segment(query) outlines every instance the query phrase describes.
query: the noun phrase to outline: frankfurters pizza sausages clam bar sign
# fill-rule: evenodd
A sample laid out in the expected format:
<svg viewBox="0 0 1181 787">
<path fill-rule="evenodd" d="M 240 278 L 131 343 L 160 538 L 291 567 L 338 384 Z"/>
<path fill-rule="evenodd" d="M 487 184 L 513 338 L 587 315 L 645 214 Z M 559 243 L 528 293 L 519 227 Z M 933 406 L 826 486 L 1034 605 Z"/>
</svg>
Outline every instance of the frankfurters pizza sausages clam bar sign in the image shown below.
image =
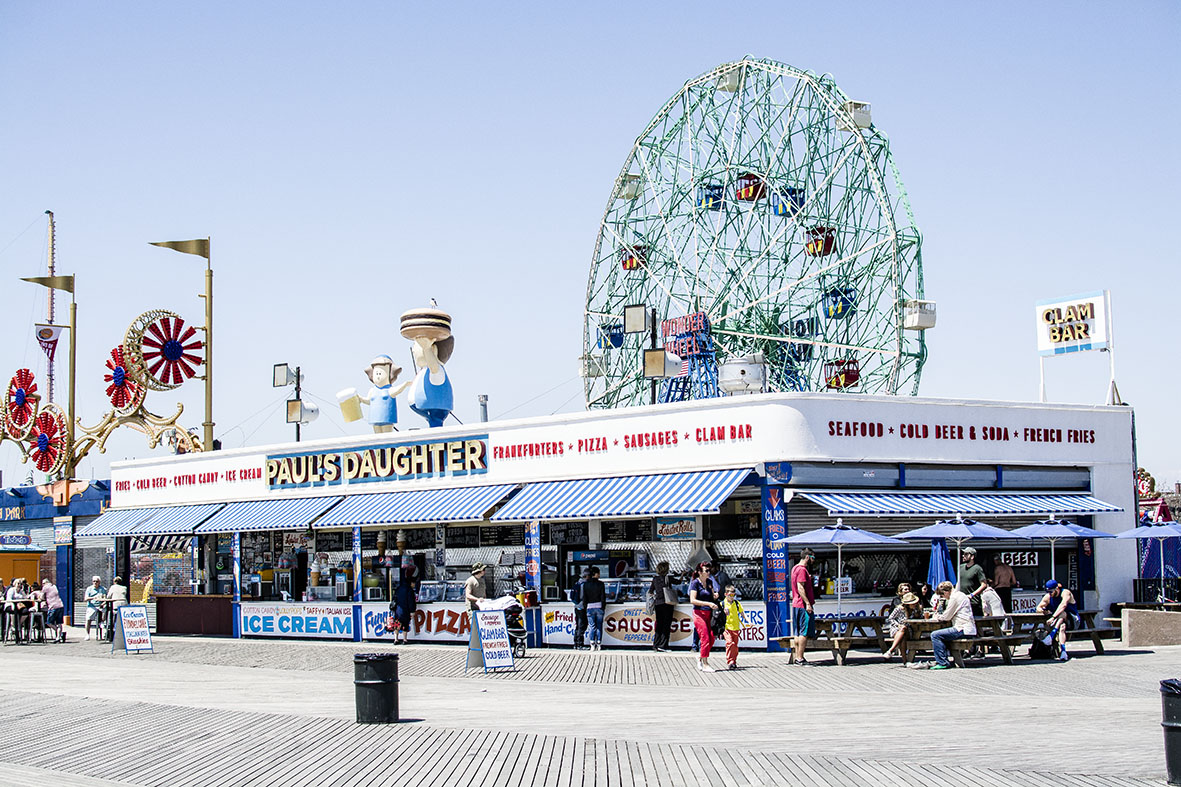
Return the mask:
<svg viewBox="0 0 1181 787">
<path fill-rule="evenodd" d="M 378 492 L 743 467 L 775 461 L 941 461 L 975 463 L 1097 463 L 1123 451 L 1131 439 L 1128 408 L 1078 405 L 1029 405 L 956 400 L 794 393 L 753 395 L 605 412 L 582 413 L 483 425 L 477 434 L 459 426 L 431 429 L 429 440 L 413 433 L 398 441 L 383 435 L 319 441 L 266 449 L 245 449 L 112 464 L 112 508 L 339 494 L 349 491 Z"/>
</svg>

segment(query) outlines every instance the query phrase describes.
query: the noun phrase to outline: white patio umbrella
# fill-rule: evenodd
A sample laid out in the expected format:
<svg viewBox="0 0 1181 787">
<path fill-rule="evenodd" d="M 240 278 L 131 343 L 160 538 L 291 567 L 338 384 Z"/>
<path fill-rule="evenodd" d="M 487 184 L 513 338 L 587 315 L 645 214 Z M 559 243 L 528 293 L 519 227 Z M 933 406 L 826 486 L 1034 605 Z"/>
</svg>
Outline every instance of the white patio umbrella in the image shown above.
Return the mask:
<svg viewBox="0 0 1181 787">
<path fill-rule="evenodd" d="M 1041 538 L 1050 542 L 1051 556 L 1051 579 L 1056 579 L 1055 564 L 1055 549 L 1056 541 L 1063 538 L 1115 538 L 1114 534 L 1092 529 L 1067 521 L 1054 519 L 1051 515 L 1050 520 L 1040 521 L 1011 531 L 1029 538 Z"/>
<path fill-rule="evenodd" d="M 897 538 L 909 540 L 927 540 L 943 538 L 955 541 L 957 548 L 957 586 L 962 572 L 962 542 L 974 539 L 1024 539 L 1028 538 L 1015 531 L 1010 531 L 973 520 L 965 520 L 957 515 L 956 519 L 939 521 L 935 524 L 898 534 Z"/>
<path fill-rule="evenodd" d="M 842 547 L 846 544 L 872 544 L 877 545 L 890 544 L 901 545 L 906 543 L 897 539 L 843 524 L 842 520 L 838 519 L 836 525 L 829 525 L 773 542 L 777 544 L 785 542 L 793 546 L 817 546 L 836 545 L 838 562 L 837 579 L 838 618 L 842 613 L 842 591 L 840 579 L 843 575 Z"/>
</svg>

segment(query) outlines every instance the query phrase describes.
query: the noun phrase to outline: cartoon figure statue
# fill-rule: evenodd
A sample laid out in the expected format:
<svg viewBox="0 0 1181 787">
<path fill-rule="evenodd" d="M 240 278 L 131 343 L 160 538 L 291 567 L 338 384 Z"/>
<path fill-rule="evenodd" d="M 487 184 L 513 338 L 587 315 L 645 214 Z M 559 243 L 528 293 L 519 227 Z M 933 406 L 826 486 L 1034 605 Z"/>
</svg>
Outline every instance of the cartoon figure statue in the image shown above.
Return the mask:
<svg viewBox="0 0 1181 787">
<path fill-rule="evenodd" d="M 418 370 L 410 396 L 410 409 L 427 419 L 429 427 L 441 427 L 453 408 L 453 396 L 451 383 L 444 366 L 451 356 L 454 346 L 450 315 L 436 308 L 422 308 L 408 311 L 401 316 L 401 335 L 413 341 L 412 352 L 415 364 Z M 432 307 L 437 305 L 432 298 Z"/>
<path fill-rule="evenodd" d="M 388 355 L 379 355 L 373 359 L 365 371 L 373 385 L 365 396 L 361 397 L 356 390 L 351 388 L 337 394 L 346 423 L 358 420 L 362 417 L 360 406 L 363 402 L 369 405 L 369 421 L 375 433 L 391 432 L 397 424 L 397 407 L 396 397 L 411 386 L 412 382 L 408 381 L 394 388 L 394 384 L 402 371 Z"/>
</svg>

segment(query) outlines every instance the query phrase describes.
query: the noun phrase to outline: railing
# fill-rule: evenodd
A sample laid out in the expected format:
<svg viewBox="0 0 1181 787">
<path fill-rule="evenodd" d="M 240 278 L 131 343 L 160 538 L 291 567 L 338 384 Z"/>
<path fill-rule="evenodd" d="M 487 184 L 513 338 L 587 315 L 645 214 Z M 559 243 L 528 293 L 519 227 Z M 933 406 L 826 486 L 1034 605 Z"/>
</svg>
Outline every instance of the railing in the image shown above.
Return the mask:
<svg viewBox="0 0 1181 787">
<path fill-rule="evenodd" d="M 1134 601 L 1138 603 L 1151 603 L 1163 600 L 1170 601 L 1181 601 L 1181 579 L 1174 577 L 1164 579 L 1164 599 L 1161 598 L 1161 579 L 1137 579 L 1133 580 L 1134 588 Z"/>
</svg>

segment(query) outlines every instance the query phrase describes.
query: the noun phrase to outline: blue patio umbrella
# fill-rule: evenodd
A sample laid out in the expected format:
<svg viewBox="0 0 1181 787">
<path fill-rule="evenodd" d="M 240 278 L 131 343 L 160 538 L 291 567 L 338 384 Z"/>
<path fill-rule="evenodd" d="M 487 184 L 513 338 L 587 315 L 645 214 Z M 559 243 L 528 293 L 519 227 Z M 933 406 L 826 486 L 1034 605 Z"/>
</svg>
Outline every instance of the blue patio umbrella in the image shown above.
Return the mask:
<svg viewBox="0 0 1181 787">
<path fill-rule="evenodd" d="M 1051 557 L 1051 579 L 1056 579 L 1055 566 L 1055 549 L 1056 541 L 1062 538 L 1115 538 L 1114 534 L 1096 530 L 1075 524 L 1070 521 L 1051 519 L 1037 522 L 1011 531 L 1029 538 L 1040 538 L 1050 541 Z"/>
<path fill-rule="evenodd" d="M 1169 521 L 1162 521 L 1138 526 L 1130 530 L 1124 531 L 1114 536 L 1119 539 L 1128 539 L 1143 540 L 1154 539 L 1158 540 L 1161 566 L 1160 581 L 1160 589 L 1163 596 L 1165 578 L 1164 539 L 1181 537 L 1181 524 Z"/>
<path fill-rule="evenodd" d="M 958 566 L 962 565 L 961 555 L 963 542 L 972 539 L 1025 539 L 1026 537 L 1014 532 L 972 520 L 966 520 L 958 517 L 953 520 L 944 520 L 928 526 L 898 534 L 897 538 L 911 540 L 947 539 L 955 542 L 957 547 L 957 584 L 959 571 Z"/>
<path fill-rule="evenodd" d="M 927 579 L 927 584 L 934 590 L 941 582 L 950 580 L 955 574 L 955 570 L 948 552 L 945 538 L 933 538 L 931 542 L 931 549 Z"/>
<path fill-rule="evenodd" d="M 842 546 L 847 544 L 874 545 L 901 545 L 906 543 L 897 539 L 843 524 L 842 520 L 838 519 L 836 525 L 827 525 L 820 528 L 791 536 L 786 539 L 773 542 L 777 544 L 785 542 L 793 546 L 816 546 L 835 545 L 837 549 L 838 566 L 837 573 L 838 581 L 837 585 L 838 617 L 842 611 L 842 590 L 840 580 L 843 574 Z"/>
</svg>

